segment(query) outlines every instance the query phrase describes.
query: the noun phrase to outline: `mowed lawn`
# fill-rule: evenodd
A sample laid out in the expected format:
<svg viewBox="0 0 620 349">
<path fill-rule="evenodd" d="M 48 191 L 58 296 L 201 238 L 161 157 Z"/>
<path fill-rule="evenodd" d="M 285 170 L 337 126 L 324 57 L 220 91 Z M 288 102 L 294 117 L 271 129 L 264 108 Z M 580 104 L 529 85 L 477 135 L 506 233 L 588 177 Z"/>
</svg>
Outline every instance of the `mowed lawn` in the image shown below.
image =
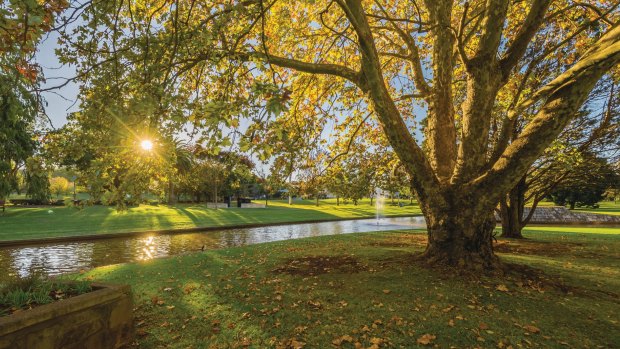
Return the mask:
<svg viewBox="0 0 620 349">
<path fill-rule="evenodd" d="M 278 223 L 303 221 L 374 217 L 377 209 L 370 205 L 368 200 L 363 200 L 357 206 L 350 203 L 337 206 L 335 200 L 323 200 L 317 208 L 314 201 L 297 201 L 291 206 L 285 201 L 270 201 L 268 208 L 232 208 L 220 209 L 208 208 L 204 205 L 193 205 L 161 206 L 141 205 L 118 213 L 114 207 L 102 206 L 93 206 L 82 209 L 67 207 L 31 208 L 8 207 L 4 215 L 0 214 L 0 241 L 47 238 L 54 237 L 79 236 L 140 231 L 146 231 L 203 227 L 219 227 L 233 225 Z M 420 208 L 415 204 L 402 207 L 386 203 L 380 214 L 387 216 L 410 215 L 420 214 Z"/>
<path fill-rule="evenodd" d="M 616 215 L 620 215 L 620 202 L 606 201 L 597 203 L 599 204 L 599 208 L 594 209 L 588 208 L 576 208 L 575 211 L 578 212 L 586 212 L 603 214 Z"/>
<path fill-rule="evenodd" d="M 557 228 L 551 229 L 528 228 L 525 234 L 529 239 L 521 241 L 498 240 L 496 249 L 505 263 L 518 263 L 509 268 L 513 271 L 503 276 L 463 277 L 421 266 L 413 257 L 416 252 L 423 251 L 427 236 L 423 231 L 371 233 L 318 237 L 219 250 L 133 264 L 115 265 L 95 269 L 84 274 L 80 278 L 131 285 L 135 301 L 137 342 L 140 348 L 411 348 L 419 347 L 462 348 L 617 348 L 620 342 L 620 228 L 608 228 L 603 235 L 596 231 L 578 232 Z"/>
</svg>

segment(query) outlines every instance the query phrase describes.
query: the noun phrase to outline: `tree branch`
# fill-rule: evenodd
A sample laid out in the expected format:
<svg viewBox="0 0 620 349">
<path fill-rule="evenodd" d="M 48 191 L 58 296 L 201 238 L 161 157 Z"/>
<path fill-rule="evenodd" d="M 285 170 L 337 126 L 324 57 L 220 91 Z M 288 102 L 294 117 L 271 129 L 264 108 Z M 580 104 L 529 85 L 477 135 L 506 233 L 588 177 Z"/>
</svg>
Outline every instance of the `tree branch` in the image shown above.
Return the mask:
<svg viewBox="0 0 620 349">
<path fill-rule="evenodd" d="M 510 46 L 506 51 L 503 57 L 500 61 L 500 67 L 504 80 L 506 80 L 512 70 L 524 54 L 528 45 L 540 27 L 543 22 L 546 12 L 552 0 L 534 0 L 528 15 L 516 35 L 515 38 Z"/>
<path fill-rule="evenodd" d="M 470 183 L 488 195 L 496 195 L 509 190 L 519 178 L 519 174 L 524 173 L 548 145 L 555 139 L 577 112 L 598 80 L 620 61 L 620 26 L 616 26 L 598 40 L 579 62 L 538 91 L 533 98 L 525 104 L 531 105 L 541 98 L 547 99 L 535 117 L 518 137 L 506 149 L 502 155 L 494 164 L 491 169 Z"/>
<path fill-rule="evenodd" d="M 250 53 L 238 53 L 238 55 L 241 59 L 248 60 L 252 57 L 263 59 L 269 63 L 280 67 L 293 69 L 302 72 L 313 74 L 321 74 L 337 76 L 341 77 L 352 82 L 356 85 L 361 87 L 364 84 L 361 73 L 347 67 L 338 64 L 322 63 L 314 63 L 306 62 L 290 58 L 275 56 L 270 54 L 268 55 L 258 52 L 254 52 Z"/>
</svg>

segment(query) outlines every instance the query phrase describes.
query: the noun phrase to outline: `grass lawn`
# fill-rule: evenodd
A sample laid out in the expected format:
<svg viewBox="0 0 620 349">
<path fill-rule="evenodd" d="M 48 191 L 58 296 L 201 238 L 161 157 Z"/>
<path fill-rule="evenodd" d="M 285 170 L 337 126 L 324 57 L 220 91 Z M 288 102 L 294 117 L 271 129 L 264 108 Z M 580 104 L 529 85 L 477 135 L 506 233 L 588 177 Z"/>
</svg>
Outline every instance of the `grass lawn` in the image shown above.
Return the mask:
<svg viewBox="0 0 620 349">
<path fill-rule="evenodd" d="M 615 203 L 612 201 L 602 201 L 604 202 L 599 202 L 599 208 L 595 209 L 585 208 L 576 208 L 575 211 L 578 212 L 585 212 L 605 214 L 614 215 L 620 215 L 620 201 L 619 203 Z"/>
<path fill-rule="evenodd" d="M 526 264 L 535 267 L 499 278 L 490 276 L 479 279 L 455 277 L 419 266 L 412 258 L 412 253 L 423 249 L 427 237 L 421 231 L 354 234 L 303 239 L 212 251 L 140 263 L 102 267 L 83 274 L 80 278 L 119 283 L 129 283 L 133 289 L 136 309 L 137 342 L 140 348 L 407 348 L 426 345 L 441 348 L 598 348 L 616 348 L 620 342 L 620 302 L 618 296 L 620 285 L 620 228 L 599 233 L 571 232 L 572 227 L 565 229 L 528 228 L 524 235 L 533 239 L 522 241 L 499 240 L 496 247 L 505 262 Z"/>
<path fill-rule="evenodd" d="M 214 227 L 231 225 L 277 223 L 296 221 L 327 220 L 333 219 L 375 217 L 375 207 L 370 205 L 368 200 L 361 201 L 357 206 L 350 204 L 337 206 L 334 200 L 324 200 L 318 208 L 313 201 L 295 201 L 291 207 L 285 201 L 270 201 L 268 208 L 220 209 L 207 208 L 203 205 L 153 206 L 147 205 L 131 208 L 124 212 L 117 212 L 114 207 L 100 206 L 87 207 L 82 210 L 68 207 L 33 208 L 8 207 L 4 216 L 0 215 L 0 241 L 46 238 L 54 237 L 94 235 L 98 234 L 203 227 Z M 384 215 L 410 215 L 421 214 L 418 205 L 399 207 L 386 204 L 383 210 Z"/>
</svg>

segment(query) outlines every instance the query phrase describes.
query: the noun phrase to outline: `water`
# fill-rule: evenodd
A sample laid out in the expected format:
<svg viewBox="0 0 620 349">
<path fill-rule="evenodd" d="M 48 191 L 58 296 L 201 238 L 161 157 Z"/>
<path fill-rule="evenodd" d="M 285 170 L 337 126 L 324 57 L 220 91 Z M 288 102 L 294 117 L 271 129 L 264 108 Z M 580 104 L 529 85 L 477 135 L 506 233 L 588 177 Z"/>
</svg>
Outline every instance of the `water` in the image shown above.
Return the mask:
<svg viewBox="0 0 620 349">
<path fill-rule="evenodd" d="M 0 248 L 0 278 L 0 282 L 16 275 L 26 276 L 35 271 L 53 275 L 84 270 L 106 265 L 147 260 L 199 251 L 203 249 L 213 249 L 247 245 L 266 242 L 316 236 L 363 232 L 425 228 L 424 217 L 381 218 L 381 225 L 377 225 L 378 217 L 377 221 L 369 219 L 316 223 L 296 224 L 266 227 L 233 229 L 226 230 L 166 235 L 145 234 L 144 236 L 124 237 L 92 241 L 46 243 L 22 246 Z"/>
</svg>

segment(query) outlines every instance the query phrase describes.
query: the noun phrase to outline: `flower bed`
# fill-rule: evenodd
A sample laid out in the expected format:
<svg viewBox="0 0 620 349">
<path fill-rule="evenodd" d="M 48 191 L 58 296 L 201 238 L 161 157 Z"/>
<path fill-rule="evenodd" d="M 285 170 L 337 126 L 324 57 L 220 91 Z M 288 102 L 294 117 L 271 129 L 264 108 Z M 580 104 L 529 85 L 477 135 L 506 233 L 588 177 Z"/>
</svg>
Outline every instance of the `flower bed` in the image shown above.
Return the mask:
<svg viewBox="0 0 620 349">
<path fill-rule="evenodd" d="M 133 313 L 131 296 L 129 287 L 125 285 L 90 284 L 90 292 L 79 294 L 73 294 L 62 291 L 62 297 L 47 304 L 42 305 L 37 302 L 30 302 L 32 309 L 24 310 L 14 307 L 9 310 L 10 315 L 0 316 L 0 349 L 40 348 L 44 349 L 51 348 L 84 348 L 89 349 L 118 348 L 130 342 L 133 335 Z M 61 296 L 54 289 L 50 297 Z M 74 289 L 80 283 L 74 283 L 72 287 L 66 287 L 67 290 Z M 38 297 L 42 297 L 45 292 L 40 292 Z M 6 294 L 3 301 L 6 305 Z"/>
</svg>

